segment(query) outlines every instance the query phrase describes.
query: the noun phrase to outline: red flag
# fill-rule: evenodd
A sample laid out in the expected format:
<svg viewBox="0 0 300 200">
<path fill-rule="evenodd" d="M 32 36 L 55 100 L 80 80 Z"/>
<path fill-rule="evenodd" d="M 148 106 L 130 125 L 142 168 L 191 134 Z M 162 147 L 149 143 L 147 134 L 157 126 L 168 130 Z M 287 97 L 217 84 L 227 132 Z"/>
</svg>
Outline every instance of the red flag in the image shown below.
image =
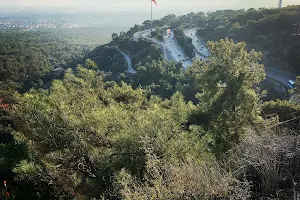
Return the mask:
<svg viewBox="0 0 300 200">
<path fill-rule="evenodd" d="M 9 192 L 6 192 L 5 195 L 7 198 L 10 196 Z"/>
<path fill-rule="evenodd" d="M 156 0 L 152 0 L 156 5 L 157 5 Z"/>
<path fill-rule="evenodd" d="M 7 181 L 3 181 L 5 187 L 7 187 L 6 182 Z"/>
</svg>

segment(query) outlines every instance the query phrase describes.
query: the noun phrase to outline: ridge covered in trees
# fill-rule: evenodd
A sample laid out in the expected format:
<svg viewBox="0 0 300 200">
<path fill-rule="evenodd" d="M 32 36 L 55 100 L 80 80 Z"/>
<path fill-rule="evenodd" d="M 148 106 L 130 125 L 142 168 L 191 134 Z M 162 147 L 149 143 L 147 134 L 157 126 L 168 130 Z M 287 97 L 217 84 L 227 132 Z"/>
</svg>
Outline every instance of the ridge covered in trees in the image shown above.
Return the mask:
<svg viewBox="0 0 300 200">
<path fill-rule="evenodd" d="M 166 25 L 174 29 L 198 28 L 197 34 L 207 41 L 216 41 L 227 37 L 232 39 L 237 42 L 247 42 L 247 49 L 254 48 L 265 53 L 263 61 L 265 65 L 276 67 L 299 74 L 300 72 L 299 65 L 300 59 L 299 55 L 300 43 L 299 36 L 292 35 L 292 24 L 296 24 L 299 23 L 300 15 L 300 5 L 295 5 L 293 6 L 288 6 L 280 9 L 276 8 L 271 9 L 267 8 L 263 8 L 257 9 L 251 8 L 247 10 L 220 10 L 213 12 L 201 12 L 195 13 L 193 12 L 186 15 L 178 16 L 171 14 L 153 22 L 155 26 L 161 27 Z M 142 27 L 147 26 L 147 21 L 146 21 Z"/>
</svg>

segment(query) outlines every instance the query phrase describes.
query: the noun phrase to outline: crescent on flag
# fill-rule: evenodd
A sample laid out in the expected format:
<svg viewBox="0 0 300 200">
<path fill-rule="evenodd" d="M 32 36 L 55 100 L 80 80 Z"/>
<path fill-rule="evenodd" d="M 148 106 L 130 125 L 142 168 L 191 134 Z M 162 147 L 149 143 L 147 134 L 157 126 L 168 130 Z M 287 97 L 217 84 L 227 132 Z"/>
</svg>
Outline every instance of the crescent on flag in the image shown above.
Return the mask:
<svg viewBox="0 0 300 200">
<path fill-rule="evenodd" d="M 150 0 L 153 2 L 157 5 L 156 0 Z"/>
</svg>

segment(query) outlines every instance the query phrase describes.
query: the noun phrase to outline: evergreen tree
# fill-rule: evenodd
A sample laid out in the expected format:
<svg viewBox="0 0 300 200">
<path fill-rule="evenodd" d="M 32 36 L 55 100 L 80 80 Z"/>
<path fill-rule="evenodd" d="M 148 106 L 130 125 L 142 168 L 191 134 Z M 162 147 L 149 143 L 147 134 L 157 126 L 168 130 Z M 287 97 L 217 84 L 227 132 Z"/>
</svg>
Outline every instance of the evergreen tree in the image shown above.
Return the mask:
<svg viewBox="0 0 300 200">
<path fill-rule="evenodd" d="M 265 75 L 263 65 L 258 63 L 262 55 L 253 50 L 249 53 L 245 50 L 246 43 L 239 43 L 235 44 L 232 40 L 225 39 L 218 42 L 209 42 L 208 46 L 212 54 L 207 64 L 202 62 L 195 63 L 192 70 L 196 72 L 196 78 L 201 85 L 202 92 L 198 95 L 199 99 L 199 113 L 204 113 L 204 120 L 201 121 L 207 124 L 209 130 L 212 134 L 214 139 L 214 147 L 217 154 L 225 151 L 229 149 L 231 143 L 238 142 L 240 136 L 248 126 L 253 124 L 261 120 L 260 113 L 260 100 L 255 90 L 256 85 L 264 79 Z"/>
</svg>

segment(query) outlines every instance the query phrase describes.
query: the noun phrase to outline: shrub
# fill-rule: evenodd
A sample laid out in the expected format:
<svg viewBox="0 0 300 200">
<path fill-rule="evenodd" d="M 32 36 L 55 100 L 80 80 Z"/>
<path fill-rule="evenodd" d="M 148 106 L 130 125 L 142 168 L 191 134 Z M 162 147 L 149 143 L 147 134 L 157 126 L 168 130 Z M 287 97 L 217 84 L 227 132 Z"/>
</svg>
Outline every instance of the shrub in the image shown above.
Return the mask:
<svg viewBox="0 0 300 200">
<path fill-rule="evenodd" d="M 253 189 L 257 196 L 268 197 L 274 197 L 282 199 L 289 199 L 296 198 L 300 191 L 300 187 L 298 186 L 300 183 L 300 171 L 299 167 L 300 161 L 300 136 L 288 131 L 284 129 L 281 129 L 276 131 L 264 133 L 260 135 L 250 132 L 245 135 L 240 144 L 236 147 L 238 172 L 241 174 L 245 173 L 249 180 L 253 182 Z"/>
<path fill-rule="evenodd" d="M 128 200 L 157 199 L 155 200 L 176 199 L 247 199 L 251 196 L 249 190 L 249 185 L 235 179 L 231 174 L 227 172 L 215 161 L 203 161 L 199 162 L 194 160 L 188 161 L 184 161 L 174 164 L 166 163 L 152 157 L 147 163 L 147 167 L 146 168 L 147 172 L 143 180 L 144 181 L 139 181 L 123 169 L 118 175 L 116 181 L 119 185 L 120 192 L 123 199 Z"/>
</svg>

